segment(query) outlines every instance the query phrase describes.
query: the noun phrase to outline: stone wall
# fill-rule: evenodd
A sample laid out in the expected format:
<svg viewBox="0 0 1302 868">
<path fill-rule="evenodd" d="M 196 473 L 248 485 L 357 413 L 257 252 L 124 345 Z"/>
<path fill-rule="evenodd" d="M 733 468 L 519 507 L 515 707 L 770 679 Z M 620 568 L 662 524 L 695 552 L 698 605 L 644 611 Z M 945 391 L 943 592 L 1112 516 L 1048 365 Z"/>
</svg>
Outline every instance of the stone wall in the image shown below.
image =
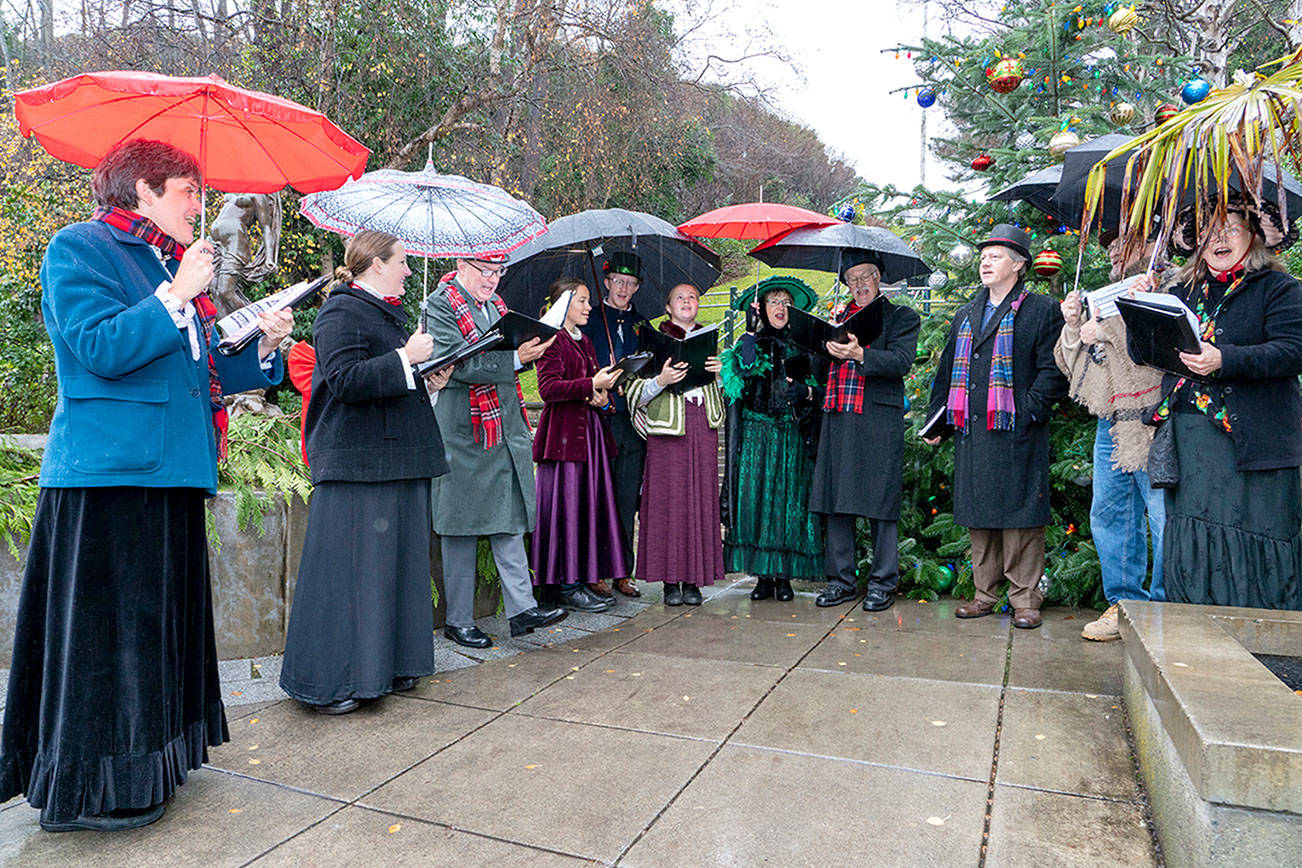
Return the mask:
<svg viewBox="0 0 1302 868">
<path fill-rule="evenodd" d="M 237 526 L 234 494 L 222 492 L 209 504 L 215 520 L 217 540 L 210 541 L 210 550 L 217 650 L 221 660 L 279 654 L 282 649 L 306 527 L 308 507 L 295 497 L 288 504 L 278 498 L 260 525 L 241 532 Z M 16 561 L 6 548 L 0 548 L 0 669 L 9 667 L 22 577 L 22 560 Z M 475 610 L 476 618 L 491 614 L 497 609 L 500 590 L 477 596 Z M 432 577 L 442 599 L 442 571 L 437 538 L 431 531 Z M 435 626 L 442 627 L 445 616 L 443 603 L 434 608 Z"/>
</svg>

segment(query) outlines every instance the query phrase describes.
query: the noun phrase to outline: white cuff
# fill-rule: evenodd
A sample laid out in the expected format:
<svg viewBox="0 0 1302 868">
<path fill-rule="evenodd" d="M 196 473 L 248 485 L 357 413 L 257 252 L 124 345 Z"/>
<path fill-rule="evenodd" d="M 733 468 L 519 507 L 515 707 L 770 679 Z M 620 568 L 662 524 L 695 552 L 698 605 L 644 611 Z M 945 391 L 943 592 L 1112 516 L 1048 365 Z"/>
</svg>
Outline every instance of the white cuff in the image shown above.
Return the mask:
<svg viewBox="0 0 1302 868">
<path fill-rule="evenodd" d="M 411 364 L 405 351 L 405 347 L 399 347 L 396 351 L 399 355 L 402 362 L 402 366 L 405 376 L 408 390 L 415 390 L 416 386 Z"/>
<path fill-rule="evenodd" d="M 524 368 L 525 364 L 520 359 L 518 351 L 513 351 L 513 358 L 514 370 L 518 372 Z"/>
<path fill-rule="evenodd" d="M 664 389 L 655 378 L 650 378 L 644 385 L 640 394 L 639 404 L 643 407 L 660 394 Z"/>
<path fill-rule="evenodd" d="M 192 359 L 196 360 L 200 359 L 200 349 L 197 325 L 194 320 L 194 308 L 191 302 L 182 302 L 170 293 L 171 281 L 162 281 L 154 293 L 168 312 L 177 328 L 186 332 L 191 352 Z"/>
</svg>

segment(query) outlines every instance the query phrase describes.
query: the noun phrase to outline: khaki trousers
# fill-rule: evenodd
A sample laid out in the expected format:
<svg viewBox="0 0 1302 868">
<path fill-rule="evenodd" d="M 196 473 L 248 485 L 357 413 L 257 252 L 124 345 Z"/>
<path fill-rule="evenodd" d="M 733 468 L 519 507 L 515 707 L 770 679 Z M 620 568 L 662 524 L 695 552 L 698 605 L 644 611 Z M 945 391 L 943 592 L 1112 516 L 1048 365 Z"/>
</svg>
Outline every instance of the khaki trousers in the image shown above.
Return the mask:
<svg viewBox="0 0 1302 868">
<path fill-rule="evenodd" d="M 1043 598 L 1037 587 L 1044 571 L 1045 527 L 986 529 L 969 528 L 976 601 L 993 603 L 998 601 L 1000 584 L 1006 577 L 1009 582 L 1009 601 L 1014 608 L 1040 609 Z"/>
</svg>

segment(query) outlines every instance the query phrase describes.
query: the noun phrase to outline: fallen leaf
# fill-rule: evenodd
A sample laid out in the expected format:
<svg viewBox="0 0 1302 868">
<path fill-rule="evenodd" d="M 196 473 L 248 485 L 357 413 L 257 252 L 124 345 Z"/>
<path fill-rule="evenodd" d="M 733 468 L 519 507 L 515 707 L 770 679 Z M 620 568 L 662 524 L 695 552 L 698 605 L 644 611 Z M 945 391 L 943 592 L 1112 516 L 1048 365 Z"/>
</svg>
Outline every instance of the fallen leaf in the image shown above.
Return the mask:
<svg viewBox="0 0 1302 868">
<path fill-rule="evenodd" d="M 251 744 L 253 745 L 249 745 L 247 749 L 250 751 L 257 750 L 260 746 L 256 744 Z"/>
<path fill-rule="evenodd" d="M 848 664 L 844 661 L 839 661 L 837 666 L 845 666 Z"/>
<path fill-rule="evenodd" d="M 514 668 L 519 664 L 515 663 L 510 663 L 512 664 L 508 664 L 508 668 Z"/>
<path fill-rule="evenodd" d="M 798 635 L 794 633 L 789 633 L 785 635 L 790 638 L 792 637 L 796 637 Z"/>
<path fill-rule="evenodd" d="M 528 770 L 532 770 L 537 768 L 539 766 L 536 764 L 529 764 L 524 767 Z"/>
<path fill-rule="evenodd" d="M 572 671 L 579 671 L 580 667 L 574 666 L 576 667 L 572 667 Z"/>
<path fill-rule="evenodd" d="M 389 834 L 394 834 L 401 830 L 401 823 L 396 823 L 389 826 L 387 830 Z"/>
<path fill-rule="evenodd" d="M 612 669 L 605 670 L 606 675 L 607 674 L 611 674 L 615 673 L 616 670 Z"/>
<path fill-rule="evenodd" d="M 1180 662 L 1175 662 L 1171 665 L 1178 667 L 1185 668 L 1189 668 L 1188 664 Z"/>
<path fill-rule="evenodd" d="M 256 724 L 260 722 L 260 718 L 253 718 L 249 720 L 250 725 L 251 724 Z"/>
<path fill-rule="evenodd" d="M 1099 698 L 1099 695 L 1095 694 L 1090 694 L 1089 693 L 1085 694 L 1085 696 L 1090 699 Z"/>
<path fill-rule="evenodd" d="M 944 825 L 949 816 L 942 818 L 935 816 L 926 818 L 927 823 L 934 826 L 940 826 Z"/>
<path fill-rule="evenodd" d="M 235 814 L 242 813 L 242 809 L 236 808 L 228 809 L 228 813 Z"/>
<path fill-rule="evenodd" d="M 1045 740 L 1046 736 L 1043 734 L 1036 734 L 1035 737 L 1036 740 Z"/>
<path fill-rule="evenodd" d="M 853 708 L 849 710 L 849 713 L 853 714 L 857 714 L 859 709 Z"/>
<path fill-rule="evenodd" d="M 931 720 L 930 723 L 934 726 L 939 727 L 943 727 L 947 725 L 947 722 L 942 720 Z"/>
<path fill-rule="evenodd" d="M 248 760 L 248 764 L 252 765 L 256 765 L 261 764 L 262 760 L 257 758 L 253 758 Z"/>
<path fill-rule="evenodd" d="M 231 692 L 232 697 L 233 696 L 242 696 L 244 692 L 237 690 Z"/>
<path fill-rule="evenodd" d="M 853 656 L 862 658 L 862 654 L 856 652 Z"/>
<path fill-rule="evenodd" d="M 685 694 L 682 698 L 683 702 L 690 701 L 690 697 L 686 695 Z"/>
<path fill-rule="evenodd" d="M 639 677 L 643 674 L 640 672 L 633 672 L 635 673 L 631 673 L 631 677 Z"/>
<path fill-rule="evenodd" d="M 575 680 L 575 676 L 571 675 L 568 675 L 564 677 L 567 680 Z"/>
</svg>

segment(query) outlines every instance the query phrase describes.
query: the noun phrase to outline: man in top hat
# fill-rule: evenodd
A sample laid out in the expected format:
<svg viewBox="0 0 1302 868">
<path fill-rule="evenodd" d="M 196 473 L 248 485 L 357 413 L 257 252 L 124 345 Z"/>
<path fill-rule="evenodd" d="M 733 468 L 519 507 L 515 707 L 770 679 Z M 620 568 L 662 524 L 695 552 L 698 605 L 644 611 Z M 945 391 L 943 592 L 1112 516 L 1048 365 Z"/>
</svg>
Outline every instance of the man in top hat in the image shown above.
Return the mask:
<svg viewBox="0 0 1302 868">
<path fill-rule="evenodd" d="M 822 408 L 823 414 L 808 510 L 825 515 L 825 570 L 829 583 L 815 601 L 821 608 L 838 605 L 857 596 L 856 522 L 860 516 L 869 519 L 873 550 L 863 610 L 880 611 L 890 608 L 899 576 L 898 523 L 901 504 L 904 440 L 904 380 L 915 359 L 921 320 L 915 310 L 883 300 L 882 333 L 870 346 L 861 346 L 853 333 L 845 343 L 829 342 L 826 349 L 836 359 L 829 370 Z M 841 278 L 854 296 L 841 321 L 878 300 L 882 265 L 872 252 L 848 249 L 842 257 Z"/>
<path fill-rule="evenodd" d="M 580 329 L 592 341 L 600 368 L 639 351 L 639 329 L 650 324 L 633 306 L 632 301 L 640 286 L 642 260 L 635 254 L 624 251 L 612 251 L 604 265 L 605 298 Z M 634 523 L 638 509 L 645 461 L 646 443 L 634 430 L 626 401 L 622 394 L 615 393 L 606 420 L 616 445 L 616 453 L 611 464 L 617 510 L 628 553 L 634 552 Z M 629 597 L 641 597 L 632 577 L 616 577 L 615 589 Z M 610 596 L 609 589 L 602 582 L 593 587 L 599 595 Z"/>
<path fill-rule="evenodd" d="M 532 457 L 532 439 L 516 371 L 540 357 L 551 343 L 534 339 L 514 350 L 488 351 L 456 365 L 434 408 L 450 471 L 432 482 L 433 530 L 440 536 L 447 615 L 446 637 L 468 647 L 489 647 L 493 640 L 472 623 L 478 537 L 488 536 L 499 576 L 512 637 L 564 619 L 565 610 L 537 607 L 522 536 L 535 526 L 536 495 Z M 461 348 L 488 330 L 508 310 L 495 291 L 506 266 L 505 256 L 492 261 L 457 259 L 456 268 L 427 299 L 423 315 L 424 329 L 434 340 L 434 357 Z"/>
<path fill-rule="evenodd" d="M 1098 418 L 1093 450 L 1093 472 L 1090 526 L 1101 567 L 1103 590 L 1110 607 L 1097 619 L 1085 625 L 1081 637 L 1097 642 L 1120 639 L 1117 604 L 1122 600 L 1164 600 L 1162 545 L 1165 516 L 1164 490 L 1151 488 L 1146 468 L 1154 430 L 1142 417 L 1161 399 L 1162 370 L 1136 364 L 1128 355 L 1126 327 L 1120 316 L 1102 309 L 1086 309 L 1075 289 L 1060 303 L 1065 322 L 1054 352 L 1058 367 L 1069 379 L 1069 395 Z M 1100 234 L 1100 244 L 1107 250 L 1112 266 L 1110 278 L 1113 282 L 1147 270 L 1156 236 L 1127 258 L 1115 229 Z M 1152 535 L 1153 570 L 1151 586 L 1146 589 L 1150 527 Z"/>
<path fill-rule="evenodd" d="M 1030 259 L 1030 237 L 1012 224 L 1000 224 L 979 245 L 981 290 L 955 313 L 933 385 L 928 418 L 943 410 L 943 426 L 927 443 L 935 446 L 949 432 L 955 435 L 953 521 L 969 528 L 976 599 L 955 609 L 956 617 L 973 618 L 991 614 L 997 602 L 1002 579 L 1008 578 L 1014 626 L 1027 629 L 1039 627 L 1042 598 L 1038 585 L 1044 570 L 1045 527 L 1050 519 L 1049 446 L 1048 422 L 1054 405 L 1066 395 L 1067 381 L 1055 364 L 1054 347 L 1064 323 L 1059 305 L 1050 298 L 1029 292 L 1023 284 Z"/>
</svg>

